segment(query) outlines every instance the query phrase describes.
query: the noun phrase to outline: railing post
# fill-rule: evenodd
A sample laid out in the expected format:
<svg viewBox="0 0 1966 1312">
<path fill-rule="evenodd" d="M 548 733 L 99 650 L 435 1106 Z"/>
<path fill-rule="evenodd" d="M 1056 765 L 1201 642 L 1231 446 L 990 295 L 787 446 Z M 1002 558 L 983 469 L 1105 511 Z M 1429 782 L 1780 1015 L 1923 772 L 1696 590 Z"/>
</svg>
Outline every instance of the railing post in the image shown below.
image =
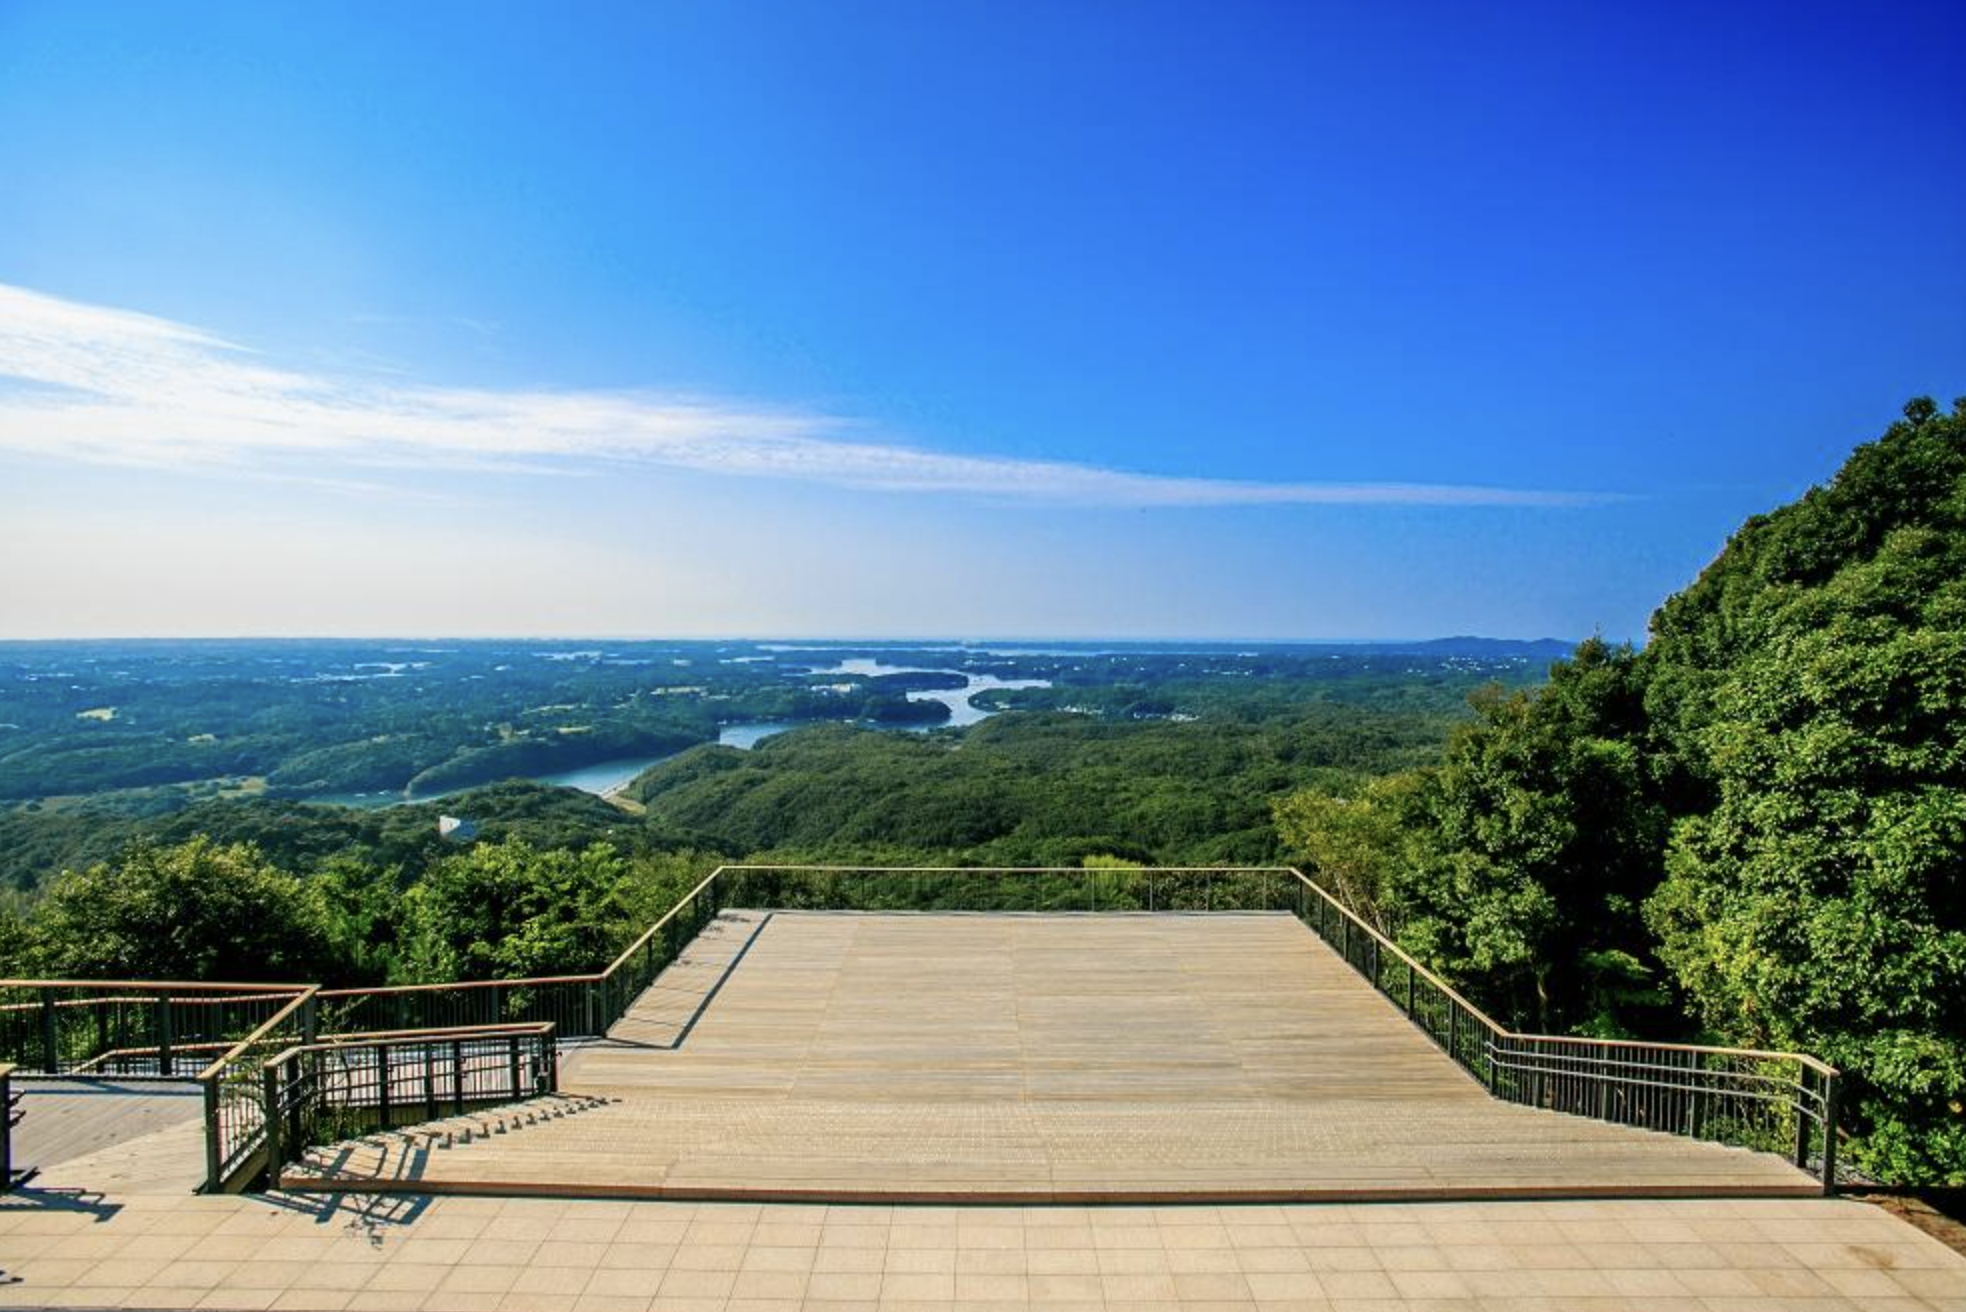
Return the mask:
<svg viewBox="0 0 1966 1312">
<path fill-rule="evenodd" d="M 1827 1195 L 1836 1192 L 1836 1164 L 1838 1125 L 1840 1109 L 1840 1081 L 1835 1074 L 1823 1077 L 1823 1109 L 1822 1130 L 1824 1143 L 1822 1173 L 1823 1192 Z"/>
<path fill-rule="evenodd" d="M 222 1127 L 220 1086 L 223 1076 L 222 1071 L 203 1082 L 207 1192 L 218 1193 L 223 1189 L 222 1168 Z"/>
<path fill-rule="evenodd" d="M 313 1044 L 318 1038 L 318 998 L 316 994 L 309 993 L 303 1005 L 301 1014 L 303 1043 Z"/>
<path fill-rule="evenodd" d="M 269 1066 L 262 1071 L 262 1093 L 265 1109 L 263 1120 L 267 1145 L 267 1168 L 269 1180 L 276 1187 L 284 1164 L 283 1117 L 279 1067 Z"/>
<path fill-rule="evenodd" d="M 1460 1013 L 1459 1004 L 1449 998 L 1448 1007 L 1449 1019 L 1447 1053 L 1459 1062 L 1458 1046 Z"/>
<path fill-rule="evenodd" d="M 557 1037 L 556 1033 L 550 1029 L 543 1035 L 546 1087 L 545 1092 L 557 1092 L 559 1085 L 559 1067 Z"/>
<path fill-rule="evenodd" d="M 1811 1136 L 1807 1111 L 1807 1102 L 1811 1082 L 1809 1069 L 1805 1066 L 1798 1069 L 1798 1086 L 1795 1104 L 1796 1126 L 1794 1149 L 1794 1165 L 1800 1169 L 1806 1169 L 1808 1164 L 1808 1150 Z"/>
<path fill-rule="evenodd" d="M 156 1028 L 158 1055 L 158 1070 L 160 1075 L 167 1077 L 172 1074 L 174 1065 L 172 1048 L 174 1037 L 170 994 L 164 992 L 156 1000 L 157 1015 Z"/>
<path fill-rule="evenodd" d="M 1406 989 L 1405 1010 L 1410 1019 L 1414 1014 L 1417 971 L 1410 961 L 1406 964 Z"/>
<path fill-rule="evenodd" d="M 55 992 L 52 987 L 42 987 L 41 992 L 41 1022 L 44 1071 L 49 1074 L 59 1074 L 59 1049 Z"/>
<path fill-rule="evenodd" d="M 585 1037 L 594 1037 L 597 1033 L 596 1024 L 595 991 L 594 984 L 590 981 L 584 985 L 583 993 L 584 1020 L 583 1025 Z"/>
<path fill-rule="evenodd" d="M 450 1043 L 453 1072 L 453 1095 L 455 1110 L 460 1113 L 464 1110 L 465 1102 L 464 1073 L 461 1041 L 454 1040 Z"/>
</svg>

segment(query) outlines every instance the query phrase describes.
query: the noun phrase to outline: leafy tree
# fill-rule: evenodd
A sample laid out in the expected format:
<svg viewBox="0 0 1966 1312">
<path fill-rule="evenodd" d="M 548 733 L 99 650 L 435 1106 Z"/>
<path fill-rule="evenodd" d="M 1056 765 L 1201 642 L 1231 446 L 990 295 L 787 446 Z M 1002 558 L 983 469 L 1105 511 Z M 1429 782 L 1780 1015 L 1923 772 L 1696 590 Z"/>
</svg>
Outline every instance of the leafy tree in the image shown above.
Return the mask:
<svg viewBox="0 0 1966 1312">
<path fill-rule="evenodd" d="M 202 836 L 177 846 L 138 845 L 117 861 L 61 875 L 51 883 L 32 923 L 32 956 L 39 972 L 52 975 L 194 980 L 309 981 L 333 971 L 325 909 L 317 890 L 274 865 L 252 844 L 221 845 Z"/>
</svg>

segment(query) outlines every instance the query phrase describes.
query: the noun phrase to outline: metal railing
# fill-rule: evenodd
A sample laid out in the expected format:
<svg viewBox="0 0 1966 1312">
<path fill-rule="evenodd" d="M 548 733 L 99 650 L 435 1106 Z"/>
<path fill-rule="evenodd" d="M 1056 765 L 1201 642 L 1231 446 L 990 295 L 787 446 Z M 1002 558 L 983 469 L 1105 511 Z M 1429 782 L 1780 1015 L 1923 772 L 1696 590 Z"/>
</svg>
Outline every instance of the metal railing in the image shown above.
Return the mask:
<svg viewBox="0 0 1966 1312">
<path fill-rule="evenodd" d="M 1836 1188 L 1839 1121 L 1839 1071 L 1816 1058 L 1797 1053 L 1519 1033 L 1500 1025 L 1352 912 L 1318 884 L 1293 870 L 1308 895 L 1297 914 L 1353 967 L 1495 1097 L 1523 1105 L 1789 1156 L 1798 1168 L 1816 1173 L 1826 1194 Z"/>
<path fill-rule="evenodd" d="M 557 1046 L 551 1022 L 347 1035 L 290 1047 L 261 1063 L 261 1105 L 270 1110 L 265 1123 L 267 1170 L 277 1180 L 281 1166 L 318 1144 L 491 1105 L 518 1101 L 558 1090 Z"/>
<path fill-rule="evenodd" d="M 190 1079 L 216 1053 L 231 1045 L 312 986 L 301 984 L 214 983 L 0 979 L 0 1060 L 14 1063 L 23 1075 L 113 1075 L 125 1079 Z"/>
</svg>

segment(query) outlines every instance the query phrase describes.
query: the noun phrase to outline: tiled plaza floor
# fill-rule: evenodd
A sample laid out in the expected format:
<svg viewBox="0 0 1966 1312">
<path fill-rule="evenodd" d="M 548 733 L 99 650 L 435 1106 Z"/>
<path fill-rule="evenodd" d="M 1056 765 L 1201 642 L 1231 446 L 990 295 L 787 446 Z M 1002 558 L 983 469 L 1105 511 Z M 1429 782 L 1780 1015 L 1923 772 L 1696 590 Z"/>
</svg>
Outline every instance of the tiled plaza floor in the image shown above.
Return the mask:
<svg viewBox="0 0 1966 1312">
<path fill-rule="evenodd" d="M 1839 1200 L 1670 1200 L 1133 1208 L 1000 1208 L 820 1206 L 449 1198 L 361 1199 L 36 1195 L 0 1200 L 0 1306 L 561 1312 L 812 1312 L 1021 1309 L 1232 1309 L 1279 1312 L 1966 1312 L 1966 1258 L 1871 1206 Z"/>
</svg>

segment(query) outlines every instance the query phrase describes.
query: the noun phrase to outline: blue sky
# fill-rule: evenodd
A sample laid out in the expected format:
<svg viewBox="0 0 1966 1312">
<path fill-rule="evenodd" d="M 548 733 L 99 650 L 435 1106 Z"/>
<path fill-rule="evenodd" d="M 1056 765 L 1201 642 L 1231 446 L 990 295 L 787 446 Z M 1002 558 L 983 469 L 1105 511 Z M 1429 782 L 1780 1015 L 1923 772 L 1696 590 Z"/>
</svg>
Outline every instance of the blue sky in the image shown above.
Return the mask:
<svg viewBox="0 0 1966 1312">
<path fill-rule="evenodd" d="M 1640 637 L 1648 611 L 1710 558 L 1733 525 L 1819 481 L 1915 393 L 1966 393 L 1966 94 L 1954 67 L 1966 24 L 1959 6 L 943 4 L 0 4 L 0 635 L 224 633 L 1386 637 L 1451 633 Z"/>
</svg>

